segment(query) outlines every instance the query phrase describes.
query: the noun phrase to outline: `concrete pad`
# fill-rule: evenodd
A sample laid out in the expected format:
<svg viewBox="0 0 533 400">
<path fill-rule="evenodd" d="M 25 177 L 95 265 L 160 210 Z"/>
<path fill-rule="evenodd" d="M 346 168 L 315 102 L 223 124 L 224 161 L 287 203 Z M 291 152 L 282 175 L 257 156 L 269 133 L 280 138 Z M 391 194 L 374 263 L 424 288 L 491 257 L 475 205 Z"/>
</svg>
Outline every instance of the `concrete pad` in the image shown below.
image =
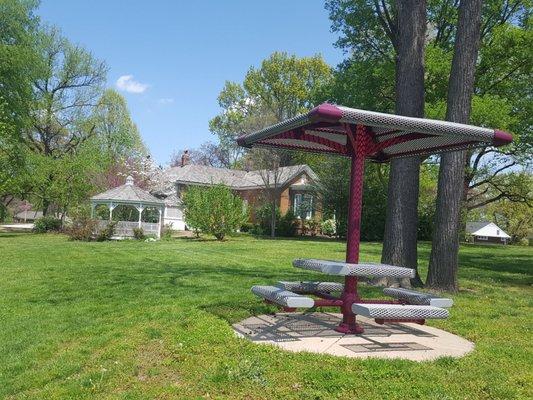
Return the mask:
<svg viewBox="0 0 533 400">
<path fill-rule="evenodd" d="M 233 325 L 234 330 L 239 337 L 245 338 L 255 343 L 273 345 L 289 351 L 298 352 L 302 351 L 355 358 L 396 358 L 417 361 L 424 361 L 433 360 L 444 356 L 461 357 L 474 350 L 474 344 L 458 336 L 436 328 L 412 323 L 395 323 L 380 325 L 369 319 L 361 316 L 357 316 L 358 322 L 364 327 L 365 331 L 362 335 L 344 335 L 333 330 L 340 322 L 342 315 L 334 313 L 314 312 L 316 313 L 279 313 L 275 315 L 263 315 L 251 317 Z"/>
</svg>

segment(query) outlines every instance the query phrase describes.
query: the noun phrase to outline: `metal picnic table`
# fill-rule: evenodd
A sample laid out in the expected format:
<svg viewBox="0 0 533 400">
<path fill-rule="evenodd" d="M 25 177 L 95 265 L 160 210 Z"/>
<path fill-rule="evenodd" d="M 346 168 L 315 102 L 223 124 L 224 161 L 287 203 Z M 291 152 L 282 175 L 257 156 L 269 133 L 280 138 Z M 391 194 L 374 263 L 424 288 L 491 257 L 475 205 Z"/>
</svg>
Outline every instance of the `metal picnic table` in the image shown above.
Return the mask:
<svg viewBox="0 0 533 400">
<path fill-rule="evenodd" d="M 296 267 L 344 277 L 344 284 L 328 282 L 279 282 L 277 286 L 255 286 L 251 289 L 255 294 L 286 309 L 320 307 L 340 307 L 344 318 L 336 330 L 343 333 L 360 334 L 364 330 L 356 321 L 356 315 L 363 315 L 375 319 L 377 323 L 394 322 L 414 322 L 423 324 L 428 318 L 447 318 L 449 314 L 446 308 L 451 306 L 451 300 L 421 292 L 398 288 L 385 288 L 383 293 L 394 300 L 374 300 L 362 299 L 358 293 L 358 278 L 386 277 L 409 278 L 414 277 L 414 270 L 397 266 L 367 263 L 359 263 L 359 249 L 364 169 L 365 158 L 377 162 L 386 162 L 394 158 L 414 156 L 425 156 L 443 152 L 490 146 L 501 146 L 512 142 L 512 137 L 508 132 L 486 128 L 435 120 L 394 115 L 350 108 L 325 103 L 302 115 L 297 116 L 254 133 L 237 138 L 239 144 L 246 147 L 270 147 L 345 156 L 351 158 L 351 170 L 346 262 L 310 259 L 297 259 L 292 263 Z M 319 298 L 315 299 L 302 294 L 310 294 Z M 341 292 L 340 296 L 335 296 L 331 292 Z"/>
</svg>

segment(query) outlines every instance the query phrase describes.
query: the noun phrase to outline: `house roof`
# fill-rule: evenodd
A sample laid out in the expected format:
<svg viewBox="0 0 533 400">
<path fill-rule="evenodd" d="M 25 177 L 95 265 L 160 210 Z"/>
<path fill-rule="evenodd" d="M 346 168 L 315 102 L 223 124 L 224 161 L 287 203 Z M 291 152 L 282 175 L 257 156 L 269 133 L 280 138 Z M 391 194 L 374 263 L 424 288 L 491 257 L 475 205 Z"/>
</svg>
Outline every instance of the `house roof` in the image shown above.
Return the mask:
<svg viewBox="0 0 533 400">
<path fill-rule="evenodd" d="M 15 218 L 22 219 L 26 219 L 33 220 L 41 218 L 43 215 L 42 211 L 26 210 L 27 211 L 22 211 L 15 214 Z"/>
<path fill-rule="evenodd" d="M 477 222 L 467 222 L 466 227 L 466 233 L 476 236 L 498 237 L 501 238 L 511 238 L 508 234 L 496 225 L 495 223 L 486 221 L 481 221 Z"/>
<path fill-rule="evenodd" d="M 275 178 L 275 172 L 264 170 L 246 171 L 221 168 L 217 168 L 209 166 L 189 164 L 182 166 L 169 168 L 163 172 L 161 180 L 164 184 L 173 183 L 204 185 L 223 184 L 235 190 L 256 189 L 260 189 L 265 187 L 265 181 L 269 182 L 273 182 Z M 278 185 L 283 186 L 287 184 L 295 178 L 304 173 L 308 175 L 310 179 L 315 180 L 319 179 L 309 166 L 305 165 L 296 165 L 279 168 L 277 179 Z"/>
<path fill-rule="evenodd" d="M 122 203 L 138 203 L 158 205 L 164 205 L 163 201 L 157 198 L 148 192 L 134 185 L 132 177 L 128 177 L 125 184 L 111 189 L 91 197 L 92 202 L 99 202 L 112 201 Z"/>
<path fill-rule="evenodd" d="M 324 103 L 309 112 L 276 124 L 256 132 L 239 137 L 236 142 L 245 147 L 276 147 L 350 156 L 347 128 L 356 136 L 361 128 L 371 136 L 373 143 L 372 151 L 366 157 L 381 162 L 394 158 L 418 155 L 425 155 L 478 147 L 506 145 L 512 141 L 512 136 L 507 132 L 486 128 L 443 121 L 394 115 L 345 107 Z"/>
</svg>

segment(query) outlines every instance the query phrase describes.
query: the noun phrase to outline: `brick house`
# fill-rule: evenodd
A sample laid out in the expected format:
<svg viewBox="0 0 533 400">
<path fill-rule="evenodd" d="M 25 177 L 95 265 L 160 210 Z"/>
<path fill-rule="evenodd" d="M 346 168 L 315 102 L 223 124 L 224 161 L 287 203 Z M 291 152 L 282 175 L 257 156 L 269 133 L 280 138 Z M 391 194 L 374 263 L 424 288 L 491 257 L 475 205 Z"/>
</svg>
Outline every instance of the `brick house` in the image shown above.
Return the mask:
<svg viewBox="0 0 533 400">
<path fill-rule="evenodd" d="M 255 210 L 267 201 L 267 191 L 277 187 L 279 195 L 278 203 L 281 215 L 285 215 L 289 210 L 293 210 L 297 218 L 304 219 L 321 218 L 321 214 L 318 199 L 312 186 L 317 180 L 317 176 L 308 165 L 298 165 L 279 168 L 277 172 L 269 171 L 249 171 L 220 168 L 202 165 L 189 164 L 187 158 L 183 158 L 180 166 L 168 168 L 162 172 L 159 187 L 151 193 L 165 202 L 164 223 L 170 225 L 177 230 L 185 230 L 186 226 L 181 207 L 181 195 L 189 185 L 208 186 L 216 184 L 223 184 L 229 187 L 237 194 L 241 196 L 250 209 L 250 222 L 256 222 Z"/>
</svg>

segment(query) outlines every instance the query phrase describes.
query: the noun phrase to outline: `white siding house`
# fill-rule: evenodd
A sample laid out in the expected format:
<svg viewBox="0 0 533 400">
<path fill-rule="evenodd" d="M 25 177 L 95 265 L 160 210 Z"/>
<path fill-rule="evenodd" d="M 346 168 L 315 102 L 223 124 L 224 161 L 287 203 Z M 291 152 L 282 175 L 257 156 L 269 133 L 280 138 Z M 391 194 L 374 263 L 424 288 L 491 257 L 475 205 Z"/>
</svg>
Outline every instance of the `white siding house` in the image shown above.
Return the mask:
<svg viewBox="0 0 533 400">
<path fill-rule="evenodd" d="M 466 234 L 471 238 L 474 243 L 487 244 L 507 244 L 511 237 L 504 231 L 494 223 L 490 222 L 468 222 L 466 226 Z"/>
</svg>

